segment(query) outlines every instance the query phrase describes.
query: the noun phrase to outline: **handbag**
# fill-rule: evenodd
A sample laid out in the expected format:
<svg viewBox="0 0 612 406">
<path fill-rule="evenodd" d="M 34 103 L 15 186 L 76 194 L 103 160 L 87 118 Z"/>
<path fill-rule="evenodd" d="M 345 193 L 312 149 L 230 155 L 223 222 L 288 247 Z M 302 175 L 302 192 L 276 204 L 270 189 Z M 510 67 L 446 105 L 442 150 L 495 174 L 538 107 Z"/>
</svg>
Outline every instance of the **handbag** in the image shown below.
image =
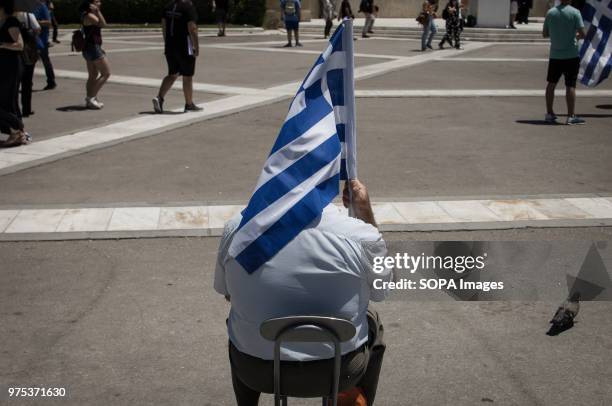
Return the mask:
<svg viewBox="0 0 612 406">
<path fill-rule="evenodd" d="M 30 14 L 26 12 L 26 18 L 27 26 L 22 28 L 21 33 L 23 40 L 24 46 L 21 55 L 24 64 L 30 66 L 34 65 L 37 61 L 39 57 L 38 50 L 37 41 L 37 37 L 36 33 L 32 30 L 30 18 Z"/>
</svg>

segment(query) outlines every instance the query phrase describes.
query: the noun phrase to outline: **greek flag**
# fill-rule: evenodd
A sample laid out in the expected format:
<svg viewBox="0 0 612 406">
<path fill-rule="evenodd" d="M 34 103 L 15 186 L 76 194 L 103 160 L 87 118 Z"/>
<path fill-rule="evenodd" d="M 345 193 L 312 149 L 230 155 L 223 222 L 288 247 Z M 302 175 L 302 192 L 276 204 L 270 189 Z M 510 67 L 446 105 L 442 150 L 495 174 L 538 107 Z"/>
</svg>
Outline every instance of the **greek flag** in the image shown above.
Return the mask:
<svg viewBox="0 0 612 406">
<path fill-rule="evenodd" d="M 331 38 L 328 45 L 305 78 L 291 104 L 284 123 L 260 176 L 251 199 L 242 214 L 243 218 L 234 236 L 228 252 L 249 274 L 254 272 L 277 253 L 322 213 L 323 209 L 338 195 L 341 179 L 356 179 L 356 161 L 354 97 L 353 35 L 352 20 L 346 19 L 338 28 Z"/>
<path fill-rule="evenodd" d="M 587 86 L 596 86 L 609 76 L 612 64 L 611 57 L 612 45 L 609 41 L 612 28 L 612 0 L 588 0 L 582 9 L 582 13 L 585 24 L 586 32 L 586 36 L 581 47 L 580 52 L 581 63 L 579 77 L 581 83 Z"/>
</svg>

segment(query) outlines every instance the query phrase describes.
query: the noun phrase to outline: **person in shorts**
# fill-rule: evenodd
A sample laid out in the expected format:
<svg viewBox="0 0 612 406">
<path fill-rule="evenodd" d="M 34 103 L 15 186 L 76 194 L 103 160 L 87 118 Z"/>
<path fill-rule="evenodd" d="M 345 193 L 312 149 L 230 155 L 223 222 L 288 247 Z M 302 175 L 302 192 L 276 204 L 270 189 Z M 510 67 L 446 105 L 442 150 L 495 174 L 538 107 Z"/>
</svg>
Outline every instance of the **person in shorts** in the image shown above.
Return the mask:
<svg viewBox="0 0 612 406">
<path fill-rule="evenodd" d="M 86 61 L 88 73 L 88 79 L 86 85 L 86 94 L 85 103 L 87 108 L 98 110 L 103 108 L 104 104 L 98 100 L 98 93 L 110 77 L 110 66 L 105 53 L 102 48 L 102 38 L 101 29 L 106 25 L 106 21 L 101 11 L 101 0 L 86 0 L 81 4 L 80 11 L 83 32 L 85 39 L 85 44 L 81 54 Z"/>
<path fill-rule="evenodd" d="M 550 39 L 550 56 L 547 76 L 546 101 L 546 110 L 545 121 L 549 123 L 556 123 L 557 117 L 553 109 L 555 88 L 560 78 L 564 76 L 566 88 L 566 99 L 568 112 L 566 121 L 567 125 L 584 124 L 585 120 L 575 116 L 576 84 L 580 66 L 579 50 L 577 40 L 585 37 L 584 24 L 580 12 L 570 5 L 571 0 L 561 0 L 559 5 L 550 9 L 546 16 L 543 28 L 543 36 Z"/>
<path fill-rule="evenodd" d="M 168 67 L 168 74 L 163 80 L 157 96 L 152 101 L 155 112 L 161 114 L 163 110 L 164 98 L 180 74 L 183 78 L 183 90 L 185 101 L 185 112 L 204 110 L 193 103 L 193 76 L 195 71 L 196 59 L 199 55 L 199 44 L 198 40 L 197 15 L 194 5 L 190 0 L 171 0 L 163 10 L 162 23 L 162 30 L 165 46 L 165 55 Z"/>
<path fill-rule="evenodd" d="M 301 5 L 300 0 L 280 0 L 281 10 L 281 18 L 283 19 L 287 33 L 288 42 L 284 47 L 292 47 L 292 31 L 295 35 L 295 47 L 302 47 L 302 45 L 299 41 L 299 22 L 301 18 Z"/>
</svg>

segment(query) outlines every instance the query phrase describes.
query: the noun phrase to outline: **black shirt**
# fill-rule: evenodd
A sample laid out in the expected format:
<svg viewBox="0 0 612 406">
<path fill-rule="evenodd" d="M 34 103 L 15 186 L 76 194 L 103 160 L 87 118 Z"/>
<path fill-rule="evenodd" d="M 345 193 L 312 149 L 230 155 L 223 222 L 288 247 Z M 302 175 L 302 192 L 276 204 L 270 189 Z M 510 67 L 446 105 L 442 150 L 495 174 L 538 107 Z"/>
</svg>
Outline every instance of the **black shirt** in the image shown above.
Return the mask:
<svg viewBox="0 0 612 406">
<path fill-rule="evenodd" d="M 4 22 L 0 28 L 0 43 L 13 43 L 15 42 L 10 33 L 9 29 L 13 27 L 21 28 L 21 24 L 17 18 L 13 16 L 9 16 Z M 18 57 L 21 53 L 18 51 L 14 51 L 6 49 L 0 49 L 0 55 L 4 57 Z"/>
<path fill-rule="evenodd" d="M 228 10 L 229 6 L 229 0 L 215 0 L 215 4 L 217 9 L 226 10 Z"/>
<path fill-rule="evenodd" d="M 191 1 L 185 0 L 176 0 L 168 3 L 163 12 L 163 18 L 165 22 L 165 31 L 166 29 L 165 43 L 166 53 L 170 50 L 182 54 L 188 55 L 190 51 L 190 45 L 188 25 L 189 21 L 197 22 L 197 13 Z"/>
</svg>

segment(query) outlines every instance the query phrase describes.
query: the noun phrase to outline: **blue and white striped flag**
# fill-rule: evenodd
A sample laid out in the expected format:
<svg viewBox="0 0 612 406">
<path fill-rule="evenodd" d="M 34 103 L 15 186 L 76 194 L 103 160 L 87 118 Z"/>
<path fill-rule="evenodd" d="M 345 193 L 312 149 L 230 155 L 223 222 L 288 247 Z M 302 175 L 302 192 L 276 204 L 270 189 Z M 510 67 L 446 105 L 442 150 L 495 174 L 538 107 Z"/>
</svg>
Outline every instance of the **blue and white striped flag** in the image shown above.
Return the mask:
<svg viewBox="0 0 612 406">
<path fill-rule="evenodd" d="M 609 41 L 612 28 L 612 0 L 588 0 L 583 7 L 582 12 L 586 30 L 586 36 L 581 47 L 580 52 L 581 63 L 579 77 L 581 83 L 587 86 L 596 86 L 609 76 L 612 65 L 611 55 L 612 51 L 612 43 Z"/>
<path fill-rule="evenodd" d="M 338 28 L 331 38 L 328 45 L 305 78 L 290 106 L 287 116 L 260 176 L 254 192 L 246 208 L 242 213 L 243 217 L 230 245 L 229 253 L 248 273 L 252 273 L 276 254 L 314 220 L 321 215 L 323 210 L 339 193 L 340 179 L 356 179 L 356 161 L 353 59 L 353 35 L 352 20 L 346 19 Z"/>
</svg>

